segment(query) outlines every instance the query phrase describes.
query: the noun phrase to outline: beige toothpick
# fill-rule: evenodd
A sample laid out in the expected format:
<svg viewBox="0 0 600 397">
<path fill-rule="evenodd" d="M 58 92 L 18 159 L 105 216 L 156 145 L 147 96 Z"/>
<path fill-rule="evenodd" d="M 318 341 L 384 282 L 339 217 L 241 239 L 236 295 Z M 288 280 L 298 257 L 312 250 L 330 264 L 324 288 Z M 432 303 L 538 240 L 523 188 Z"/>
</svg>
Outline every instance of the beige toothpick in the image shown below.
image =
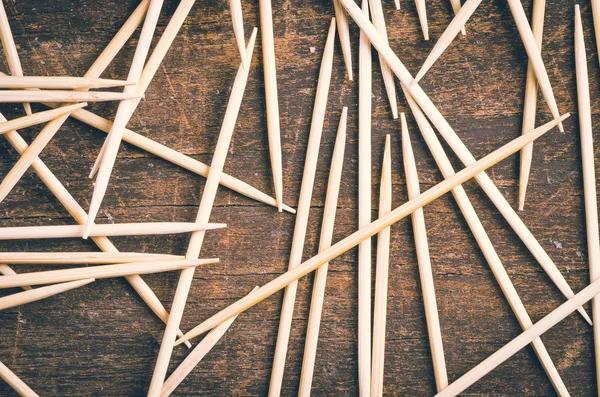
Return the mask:
<svg viewBox="0 0 600 397">
<path fill-rule="evenodd" d="M 591 283 L 600 279 L 600 241 L 598 219 L 598 210 L 594 156 L 594 145 L 588 75 L 587 60 L 582 23 L 579 5 L 575 5 L 575 38 L 574 42 L 577 86 L 578 110 L 581 141 L 582 164 L 586 223 L 588 257 Z M 597 385 L 600 387 L 600 300 L 595 296 L 592 300 L 592 312 Z"/>
<path fill-rule="evenodd" d="M 29 102 L 90 102 L 117 101 L 129 99 L 143 97 L 134 93 L 133 94 L 114 92 L 105 92 L 93 91 L 85 92 L 62 90 L 0 90 L 0 103 Z"/>
<path fill-rule="evenodd" d="M 23 76 L 23 73 L 20 61 L 6 12 L 3 2 L 0 0 L 0 38 L 11 74 L 14 76 Z M 32 113 L 31 107 L 29 103 L 25 102 L 23 105 L 27 115 L 31 115 Z"/>
<path fill-rule="evenodd" d="M 41 300 L 88 284 L 96 280 L 93 278 L 52 285 L 40 288 L 32 289 L 6 296 L 0 298 L 0 310 L 2 310 Z"/>
<path fill-rule="evenodd" d="M 173 372 L 164 383 L 159 397 L 168 397 L 177 387 L 191 372 L 206 355 L 220 340 L 230 327 L 237 317 L 236 316 L 226 321 L 214 329 L 191 351 L 185 359 Z M 251 292 L 255 291 L 258 287 L 257 285 Z"/>
<path fill-rule="evenodd" d="M 425 40 L 429 40 L 429 34 L 427 18 L 426 11 L 426 4 L 425 0 L 415 0 L 415 3 L 417 11 L 422 32 Z"/>
<path fill-rule="evenodd" d="M 303 174 L 297 210 L 296 218 L 288 267 L 292 269 L 301 264 L 308 222 L 309 213 L 315 177 L 326 107 L 332 72 L 335 35 L 335 18 L 332 18 L 323 53 L 317 86 Z M 280 319 L 269 388 L 269 397 L 276 397 L 280 395 L 289 339 L 291 328 L 297 287 L 297 283 L 292 283 L 285 289 Z"/>
<path fill-rule="evenodd" d="M 42 89 L 60 90 L 77 89 L 97 89 L 104 88 L 119 87 L 134 84 L 131 82 L 121 80 L 99 79 L 92 79 L 83 77 L 61 76 L 28 76 L 24 77 L 10 76 L 0 77 L 0 88 L 5 89 L 29 89 L 33 88 Z"/>
<path fill-rule="evenodd" d="M 472 204 L 462 186 L 457 186 L 452 193 L 477 243 L 481 250 L 517 319 L 524 330 L 528 328 L 533 324 L 522 302 L 503 265 Z M 429 122 L 411 96 L 405 91 L 406 97 L 424 138 L 445 179 L 456 174 L 442 146 Z M 533 348 L 559 396 L 566 397 L 570 395 L 542 341 L 538 338 L 532 342 Z M 440 382 L 436 375 L 436 384 L 439 391 L 447 386 L 447 377 L 445 375 L 446 382 Z"/>
<path fill-rule="evenodd" d="M 456 15 L 460 10 L 462 6 L 460 0 L 450 0 L 451 5 L 454 13 Z M 462 35 L 466 35 L 466 33 L 465 26 L 463 25 L 460 30 Z"/>
<path fill-rule="evenodd" d="M 80 103 L 51 110 L 40 112 L 4 122 L 0 122 L 0 134 L 4 134 L 10 131 L 25 128 L 52 120 L 62 115 L 83 107 L 87 105 L 87 103 Z"/>
<path fill-rule="evenodd" d="M 244 35 L 243 18 L 242 8 L 240 0 L 229 0 L 230 12 L 236 41 L 240 55 L 242 64 L 245 68 L 249 68 L 249 61 L 246 56 L 245 41 Z"/>
<path fill-rule="evenodd" d="M 414 80 L 406 68 L 362 12 L 351 0 L 340 0 L 350 15 L 367 35 L 374 46 L 378 49 L 380 56 L 384 56 L 391 68 L 407 90 L 463 163 L 467 165 L 474 163 L 474 157 L 420 86 L 414 83 Z M 483 189 L 533 255 L 560 290 L 567 298 L 573 296 L 574 293 L 554 263 L 545 251 L 486 173 L 482 173 L 474 178 Z M 591 320 L 583 308 L 579 308 L 580 313 L 591 325 Z"/>
<path fill-rule="evenodd" d="M 134 262 L 181 259 L 184 257 L 173 255 L 130 252 L 0 252 L 0 263 L 19 265 L 58 265 L 81 264 L 111 264 L 123 262 Z"/>
<path fill-rule="evenodd" d="M 282 155 L 280 130 L 279 107 L 276 72 L 276 62 L 274 45 L 273 20 L 271 4 L 271 0 L 259 0 L 260 10 L 261 30 L 263 53 L 263 59 L 264 79 L 266 102 L 267 126 L 271 165 L 277 208 L 281 213 L 283 204 L 283 184 Z"/>
<path fill-rule="evenodd" d="M 37 394 L 28 386 L 14 373 L 0 361 L 0 378 L 4 380 L 7 384 L 21 396 L 26 397 L 39 397 L 39 395 Z"/>
<path fill-rule="evenodd" d="M 525 89 L 525 93 L 523 111 L 522 133 L 526 133 L 536 127 L 535 126 L 538 84 L 530 61 L 528 65 Z M 526 192 L 530 174 L 533 154 L 533 145 L 524 147 L 520 154 L 520 173 L 519 186 L 518 209 L 523 211 L 525 202 Z M 531 25 L 537 46 L 541 49 L 542 45 L 543 29 L 546 0 L 533 0 L 532 20 Z"/>
<path fill-rule="evenodd" d="M 131 275 L 150 274 L 192 268 L 197 266 L 218 263 L 219 259 L 198 259 L 194 260 L 165 260 L 127 263 L 55 270 L 30 273 L 26 273 L 10 276 L 4 276 L 0 277 L 0 289 L 19 287 L 25 285 L 34 285 L 60 283 L 90 278 L 102 279 L 106 278 L 121 277 Z"/>
<path fill-rule="evenodd" d="M 385 59 L 379 56 L 382 75 L 392 113 L 394 119 L 398 118 L 396 93 L 394 77 Z M 388 42 L 387 29 L 386 27 L 381 0 L 369 0 L 369 4 L 371 13 L 371 17 L 374 25 L 387 45 Z"/>
<path fill-rule="evenodd" d="M 231 92 L 229 100 L 213 156 L 210 171 L 202 195 L 196 219 L 197 223 L 207 223 L 211 213 L 229 148 L 248 77 L 249 69 L 245 68 L 240 64 Z M 180 322 L 182 317 L 194 274 L 193 269 L 186 269 L 181 273 L 173 301 L 168 322 L 164 333 L 148 393 L 148 397 L 158 397 L 162 389 Z M 205 233 L 201 231 L 192 234 L 185 257 L 191 259 L 197 259 L 200 253 Z M 251 59 L 258 29 L 254 28 L 246 49 L 248 58 Z"/>
<path fill-rule="evenodd" d="M 432 360 L 437 391 L 443 390 L 448 384 L 448 380 L 440 325 L 430 256 L 423 208 L 412 213 L 412 224 L 421 286 Z M 416 163 L 413 152 L 405 116 L 402 112 L 401 119 L 403 158 L 409 200 L 420 194 L 420 189 Z"/>
<path fill-rule="evenodd" d="M 561 121 L 567 118 L 570 114 L 564 114 L 561 118 L 545 124 L 528 134 L 517 138 L 467 167 L 397 208 L 390 213 L 353 233 L 332 246 L 328 249 L 316 255 L 261 287 L 257 291 L 225 308 L 190 331 L 175 343 L 179 344 L 183 342 L 214 328 L 221 323 L 253 306 L 293 282 L 358 245 L 362 241 L 376 234 L 385 228 L 402 219 L 461 184 L 517 151 L 555 126 Z"/>
<path fill-rule="evenodd" d="M 298 395 L 300 397 L 306 397 L 310 396 L 319 335 L 320 325 L 326 284 L 328 264 L 327 263 L 317 269 L 315 273 L 307 328 Z M 341 179 L 346 140 L 347 107 L 343 107 L 342 113 L 339 124 L 330 170 L 322 222 L 319 244 L 319 252 L 331 246 Z"/>
<path fill-rule="evenodd" d="M 5 275 L 17 275 L 17 274 L 11 267 L 6 264 L 2 264 L 4 263 L 0 264 L 0 274 Z M 21 286 L 20 288 L 27 291 L 33 289 L 29 286 Z"/>
<path fill-rule="evenodd" d="M 383 389 L 384 363 L 385 353 L 385 340 L 387 317 L 388 282 L 389 266 L 390 238 L 390 227 L 387 227 L 379 232 L 377 239 L 377 248 L 376 271 L 373 325 L 373 345 L 372 352 L 371 397 L 382 397 Z M 386 136 L 380 186 L 379 209 L 379 219 L 391 212 L 392 196 L 391 159 L 390 135 Z"/>
<path fill-rule="evenodd" d="M 349 22 L 345 11 L 341 5 L 340 5 L 338 0 L 333 0 L 334 10 L 337 26 L 338 35 L 340 40 L 341 48 L 346 68 L 348 78 L 351 82 L 353 79 L 350 35 L 349 26 Z"/>
<path fill-rule="evenodd" d="M 146 223 L 99 224 L 94 224 L 89 235 L 93 237 L 110 236 L 153 235 L 186 233 L 188 232 L 212 230 L 226 227 L 226 224 L 207 224 L 176 222 L 150 222 Z M 84 225 L 60 225 L 58 226 L 39 226 L 17 227 L 8 227 L 0 228 L 0 240 L 33 239 L 79 238 L 83 237 Z"/>
</svg>

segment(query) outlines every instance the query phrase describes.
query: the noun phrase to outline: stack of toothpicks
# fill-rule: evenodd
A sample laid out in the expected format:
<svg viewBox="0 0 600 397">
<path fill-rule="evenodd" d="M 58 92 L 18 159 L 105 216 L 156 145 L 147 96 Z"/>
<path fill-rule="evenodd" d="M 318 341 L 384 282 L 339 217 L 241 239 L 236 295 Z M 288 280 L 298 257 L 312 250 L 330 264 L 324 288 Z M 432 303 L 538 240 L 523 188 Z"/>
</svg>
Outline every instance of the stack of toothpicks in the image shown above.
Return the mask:
<svg viewBox="0 0 600 397">
<path fill-rule="evenodd" d="M 208 163 L 145 136 L 131 129 L 130 120 L 144 120 L 150 106 L 137 110 L 158 72 L 168 76 L 167 59 L 181 56 L 172 47 L 188 35 L 190 13 L 203 11 L 193 0 L 181 0 L 173 10 L 160 0 L 141 0 L 83 76 L 28 76 L 29 59 L 24 59 L 10 27 L 18 21 L 0 0 L 0 39 L 9 69 L 0 74 L 0 103 L 18 103 L 20 115 L 9 120 L 0 114 L 0 136 L 17 155 L 0 157 L 0 205 L 8 205 L 29 173 L 53 194 L 72 220 L 24 226 L 0 219 L 0 240 L 18 240 L 7 253 L 0 250 L 0 290 L 0 311 L 76 292 L 105 286 L 103 279 L 124 277 L 164 325 L 164 332 L 156 337 L 156 355 L 148 381 L 148 397 L 169 396 L 190 376 L 245 311 L 282 290 L 283 298 L 269 372 L 268 396 L 312 394 L 325 366 L 339 366 L 321 353 L 332 340 L 324 334 L 331 308 L 328 301 L 349 294 L 329 288 L 328 282 L 340 256 L 356 248 L 352 327 L 356 393 L 362 397 L 388 394 L 390 357 L 402 353 L 389 338 L 391 324 L 398 320 L 391 297 L 403 294 L 396 282 L 399 265 L 409 266 L 418 277 L 420 310 L 423 316 L 431 365 L 420 370 L 432 372 L 436 396 L 457 396 L 530 344 L 551 388 L 561 397 L 577 386 L 563 379 L 565 366 L 556 351 L 571 349 L 568 339 L 560 347 L 541 337 L 574 311 L 590 324 L 597 385 L 600 391 L 600 251 L 592 115 L 590 57 L 585 45 L 600 37 L 600 0 L 568 10 L 575 74 L 579 141 L 556 87 L 554 66 L 543 51 L 546 0 L 533 0 L 531 22 L 520 0 L 506 0 L 527 59 L 524 64 L 522 125 L 516 138 L 477 159 L 441 110 L 436 89 L 426 83 L 428 73 L 451 47 L 455 50 L 471 39 L 464 26 L 477 35 L 478 25 L 469 19 L 481 11 L 481 0 L 450 1 L 454 16 L 446 28 L 428 19 L 426 0 L 415 0 L 414 10 L 400 10 L 401 2 L 333 0 L 328 19 L 319 20 L 317 26 L 327 26 L 315 40 L 309 64 L 316 64 L 309 128 L 300 132 L 297 114 L 290 114 L 288 80 L 279 78 L 284 41 L 279 3 L 258 0 L 258 18 L 249 18 L 250 2 L 232 0 L 220 11 L 230 19 L 229 42 L 219 44 L 235 55 L 237 66 L 227 87 L 218 88 L 229 95 L 220 112 L 219 132 L 194 130 L 190 134 L 212 134 Z M 447 318 L 455 316 L 439 301 L 448 290 L 437 270 L 445 259 L 436 252 L 453 249 L 457 239 L 441 213 L 429 212 L 425 205 L 450 192 L 458 206 L 452 208 L 466 225 L 523 332 L 509 342 L 498 328 L 495 352 L 461 376 L 449 354 Z M 575 289 L 560 255 L 552 255 L 544 236 L 526 225 L 530 215 L 518 212 L 505 194 L 507 182 L 497 179 L 488 168 L 520 151 L 517 210 L 525 210 L 527 186 L 537 169 L 533 141 L 554 129 L 568 133 L 569 140 L 580 146 L 582 187 L 572 195 L 583 196 L 589 281 Z M 195 217 L 179 222 L 101 220 L 121 164 L 117 157 L 124 141 L 207 179 L 192 195 Z M 282 235 L 280 218 L 295 214 L 289 245 L 283 249 L 287 269 L 240 293 L 227 304 L 219 303 L 211 315 L 190 327 L 190 299 L 215 297 L 212 288 L 197 290 L 198 280 L 220 265 L 224 272 L 256 274 L 243 256 L 234 263 L 219 262 L 241 244 L 254 244 L 255 236 L 228 229 L 224 221 L 240 224 L 236 216 L 223 216 L 220 185 L 277 211 L 255 229 L 268 228 L 272 236 Z M 69 191 L 63 173 L 53 173 L 57 161 L 42 156 L 72 118 L 106 133 L 90 165 L 89 197 L 78 201 Z M 498 242 L 498 229 L 490 226 L 466 183 L 476 182 L 519 245 L 527 249 L 565 301 L 557 307 L 546 301 L 531 302 L 517 282 Z M 272 196 L 225 172 L 236 150 L 237 129 L 247 121 L 248 91 L 256 78 L 264 83 L 264 107 L 254 117 L 264 121 L 265 159 L 252 159 L 255 164 L 269 164 Z M 405 39 L 394 35 L 400 14 L 413 12 L 413 30 L 434 43 L 414 76 L 403 63 L 406 59 L 397 44 Z M 0 377 L 21 396 L 37 396 L 47 380 L 18 375 L 23 365 L 13 354 L 0 355 Z M 140 275 L 179 272 L 166 308 Z M 288 363 L 298 351 L 289 349 L 301 321 L 306 324 L 298 382 L 290 386 Z M 154 249 L 120 252 L 111 238 L 153 235 Z M 298 290 L 308 274 L 314 274 L 307 320 L 298 318 Z M 441 183 L 423 179 L 425 161 L 415 142 L 423 141 L 440 171 Z M 99 250 L 66 250 L 55 239 L 91 240 Z M 339 212 L 351 202 L 356 214 L 351 232 L 340 226 Z M 162 235 L 184 235 L 186 252 L 171 252 Z M 344 91 L 357 91 L 358 98 L 347 98 L 335 91 L 338 75 L 345 75 Z M 94 102 L 117 102 L 107 118 L 96 113 Z M 119 78 L 102 77 L 118 59 L 126 72 Z M 395 223 L 410 218 L 410 237 L 401 240 Z M 307 249 L 313 235 L 311 219 L 319 224 L 318 249 Z M 151 189 L 160 175 L 150 170 L 139 177 Z M 34 127 L 40 131 L 27 142 L 18 130 Z M 287 138 L 307 133 L 306 149 Z M 380 126 L 392 122 L 394 134 L 381 135 Z M 290 191 L 291 180 L 301 180 L 297 198 Z M 170 374 L 175 352 L 186 356 Z M 220 239 L 206 253 L 204 237 Z M 301 158 L 302 169 L 288 166 L 291 158 Z M 346 386 L 323 392 L 332 395 L 347 393 Z M 120 207 L 135 207 L 127 198 L 118 197 Z M 321 204 L 317 204 L 319 186 L 327 186 Z M 264 255 L 264 247 L 252 246 L 252 254 Z M 561 155 L 546 139 L 540 144 Z M 443 244 L 427 236 L 442 233 Z M 128 45 L 134 50 L 127 57 L 120 53 Z M 252 211 L 243 210 L 241 217 L 252 219 Z M 258 368 L 260 364 L 246 361 L 245 368 Z M 541 313 L 533 305 L 555 309 Z M 80 156 L 70 155 L 63 161 L 68 164 Z M 592 300 L 591 316 L 583 305 Z M 357 187 L 348 181 L 356 171 Z M 190 125 L 184 106 L 180 116 Z M 296 209 L 284 203 L 284 198 L 296 203 Z M 455 170 L 454 156 L 464 165 Z M 528 201 L 543 199 L 530 192 Z M 472 298 L 468 291 L 451 291 Z M 459 109 L 452 119 L 465 116 Z M 383 103 L 384 117 L 376 110 Z M 180 353 L 182 343 L 191 350 Z"/>
</svg>

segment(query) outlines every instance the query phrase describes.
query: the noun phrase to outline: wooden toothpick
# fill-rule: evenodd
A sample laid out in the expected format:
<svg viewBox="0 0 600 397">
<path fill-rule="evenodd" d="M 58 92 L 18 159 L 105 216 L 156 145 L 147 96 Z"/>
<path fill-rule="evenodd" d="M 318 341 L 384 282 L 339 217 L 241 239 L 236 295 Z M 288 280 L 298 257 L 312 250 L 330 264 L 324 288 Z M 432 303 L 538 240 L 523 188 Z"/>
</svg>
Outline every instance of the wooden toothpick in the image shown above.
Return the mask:
<svg viewBox="0 0 600 397">
<path fill-rule="evenodd" d="M 579 5 L 575 5 L 575 38 L 574 42 L 577 86 L 578 110 L 581 141 L 582 164 L 585 206 L 588 257 L 591 283 L 600 279 L 600 241 L 598 219 L 598 210 L 594 156 L 594 145 L 588 75 L 587 60 L 583 30 Z M 600 386 L 600 338 L 600 300 L 595 296 L 592 300 L 592 312 L 597 385 Z"/>
<path fill-rule="evenodd" d="M 0 310 L 2 310 L 41 300 L 88 284 L 96 280 L 93 278 L 58 284 L 29 290 L 2 297 L 0 297 Z"/>
<path fill-rule="evenodd" d="M 92 91 L 86 92 L 62 90 L 0 90 L 0 103 L 27 102 L 91 102 L 114 101 L 119 101 L 129 99 L 141 98 L 142 96 L 133 93 L 133 94 L 114 92 L 104 92 Z"/>
<path fill-rule="evenodd" d="M 491 269 L 502 291 L 521 326 L 525 330 L 533 324 L 523 303 L 520 298 L 503 265 L 471 202 L 462 186 L 457 186 L 452 193 L 466 222 Z M 429 122 L 412 97 L 405 91 L 408 103 L 418 124 L 424 139 L 444 177 L 448 178 L 456 174 L 442 146 Z M 543 367 L 559 396 L 569 396 L 568 391 L 542 341 L 538 338 L 531 343 Z M 436 376 L 436 383 L 438 392 L 447 386 L 447 376 L 444 372 L 443 378 L 446 382 L 442 382 L 442 376 Z M 433 351 L 434 343 L 430 342 Z M 434 371 L 437 364 L 434 363 Z M 441 338 L 438 343 L 441 345 Z"/>
<path fill-rule="evenodd" d="M 54 119 L 64 114 L 83 107 L 87 105 L 87 103 L 79 103 L 68 106 L 46 111 L 40 112 L 4 122 L 0 122 L 0 134 L 4 134 L 11 131 L 28 127 L 46 122 Z"/>
<path fill-rule="evenodd" d="M 450 0 L 451 5 L 453 9 L 454 14 L 456 15 L 460 10 L 462 6 L 460 0 Z M 461 33 L 462 35 L 466 35 L 466 32 L 464 24 L 461 28 Z"/>
<path fill-rule="evenodd" d="M 288 268 L 292 269 L 301 264 L 315 177 L 326 107 L 332 72 L 335 35 L 335 18 L 332 18 L 329 29 L 321 63 L 314 105 L 302 179 L 289 261 Z M 294 308 L 297 287 L 297 283 L 292 283 L 285 289 L 282 307 L 269 388 L 269 397 L 276 397 L 280 395 Z"/>
<path fill-rule="evenodd" d="M 243 16 L 241 4 L 241 0 L 229 0 L 230 12 L 236 41 L 240 55 L 242 64 L 245 68 L 249 68 L 249 61 L 246 56 L 245 45 L 244 31 L 243 22 Z"/>
<path fill-rule="evenodd" d="M 316 270 L 313 286 L 302 366 L 298 396 L 303 397 L 310 396 L 319 335 L 327 276 L 327 263 Z M 341 179 L 346 140 L 347 106 L 342 111 L 332 158 L 323 215 L 319 246 L 319 252 L 331 246 Z"/>
<path fill-rule="evenodd" d="M 426 11 L 426 5 L 425 0 L 415 0 L 415 3 L 421 27 L 422 32 L 425 40 L 429 40 L 429 35 L 427 18 Z"/>
<path fill-rule="evenodd" d="M 26 397 L 39 397 L 39 395 L 37 394 L 28 386 L 14 373 L 0 361 L 0 378 L 4 380 L 7 384 L 21 396 Z"/>
<path fill-rule="evenodd" d="M 350 35 L 349 26 L 349 22 L 345 11 L 341 5 L 340 5 L 338 0 L 334 0 L 333 2 L 338 34 L 340 40 L 341 48 L 346 68 L 348 80 L 352 81 L 353 79 L 351 49 Z"/>
<path fill-rule="evenodd" d="M 92 79 L 84 77 L 60 76 L 29 76 L 25 77 L 9 76 L 0 77 L 0 88 L 5 89 L 29 89 L 33 88 L 42 89 L 60 90 L 75 89 L 93 89 L 119 87 L 134 84 L 135 83 L 121 80 L 99 79 Z"/>
<path fill-rule="evenodd" d="M 327 262 L 332 260 L 356 246 L 362 241 L 376 234 L 385 228 L 400 220 L 483 171 L 505 158 L 519 150 L 525 145 L 539 137 L 570 115 L 565 113 L 561 118 L 545 124 L 528 134 L 517 138 L 467 167 L 397 208 L 390 213 L 353 233 L 332 246 L 328 249 L 316 255 L 261 287 L 257 291 L 238 301 L 214 315 L 187 333 L 175 343 L 179 344 L 183 342 L 214 328 L 221 323 L 251 307 Z"/>
<path fill-rule="evenodd" d="M 385 340 L 387 317 L 388 282 L 389 264 L 390 240 L 390 227 L 387 227 L 379 232 L 377 239 L 377 249 L 376 272 L 373 325 L 372 371 L 371 378 L 371 386 L 370 397 L 382 397 L 383 389 L 384 363 L 385 351 Z M 390 135 L 386 135 L 385 145 L 380 186 L 379 209 L 379 219 L 391 212 L 392 196 L 391 159 Z"/>
<path fill-rule="evenodd" d="M 123 262 L 134 262 L 164 260 L 182 259 L 184 257 L 173 255 L 130 252 L 0 252 L 0 263 L 19 265 L 57 265 L 80 264 L 111 264 Z"/>
</svg>

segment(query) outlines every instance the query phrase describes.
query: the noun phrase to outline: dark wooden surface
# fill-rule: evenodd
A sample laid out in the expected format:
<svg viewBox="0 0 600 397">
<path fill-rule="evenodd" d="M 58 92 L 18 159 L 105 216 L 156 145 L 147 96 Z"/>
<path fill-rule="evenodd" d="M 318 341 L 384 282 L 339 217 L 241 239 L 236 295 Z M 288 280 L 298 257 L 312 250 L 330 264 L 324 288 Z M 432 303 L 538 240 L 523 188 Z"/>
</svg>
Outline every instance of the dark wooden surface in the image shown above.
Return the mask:
<svg viewBox="0 0 600 397">
<path fill-rule="evenodd" d="M 42 396 L 142 396 L 147 391 L 164 327 L 123 279 L 104 280 L 50 299 L 0 312 L 0 359 Z M 133 130 L 201 160 L 209 163 L 239 60 L 226 1 L 197 2 L 129 125 Z M 423 87 L 477 158 L 520 135 L 526 55 L 505 1 L 484 2 L 468 24 L 466 37 L 458 37 L 422 82 Z M 561 112 L 572 112 L 563 135 L 555 129 L 537 143 L 526 209 L 521 215 L 576 292 L 588 284 L 573 46 L 573 1 L 548 0 L 543 55 Z M 448 194 L 425 208 L 449 379 L 454 380 L 520 333 L 520 328 L 452 198 Z M 228 223 L 228 229 L 208 233 L 202 255 L 220 257 L 222 263 L 197 270 L 181 327 L 186 330 L 286 270 L 295 218 L 221 188 L 211 220 Z M 29 1 L 5 2 L 26 75 L 82 75 L 136 6 L 137 1 Z M 296 206 L 320 61 L 332 10 L 331 2 L 278 0 L 273 4 L 280 105 L 286 203 Z M 387 395 L 424 396 L 436 394 L 410 222 L 405 220 L 392 227 L 385 389 Z M 277 294 L 241 315 L 221 341 L 179 387 L 174 395 L 267 395 L 282 294 Z M 204 179 L 126 144 L 121 149 L 98 222 L 187 221 L 194 219 Z M 313 395 L 357 395 L 357 300 L 356 249 L 331 263 L 313 386 Z M 334 241 L 357 229 L 357 83 L 347 81 L 338 43 L 305 251 L 305 259 L 316 252 L 330 159 L 342 105 L 349 107 L 348 143 Z M 473 181 L 464 185 L 533 320 L 537 321 L 565 300 Z M 225 171 L 272 195 L 260 46 L 258 40 L 246 91 Z M 86 176 L 106 135 L 70 119 L 40 156 L 87 210 L 93 184 Z M 591 328 L 573 314 L 542 337 L 572 396 L 596 395 Z M 431 42 L 423 41 L 414 2 L 402 0 L 402 11 L 396 11 L 391 0 L 384 4 L 391 46 L 414 74 L 453 16 L 448 1 L 427 3 Z M 464 393 L 471 396 L 545 396 L 555 394 L 531 348 L 527 347 Z M 0 226 L 72 224 L 72 219 L 31 170 L 0 206 Z M 376 214 L 378 183 L 385 134 L 392 134 L 394 202 L 398 206 L 407 199 L 400 148 L 399 123 L 391 118 L 377 60 L 374 54 L 373 177 L 373 210 Z M 283 388 L 284 395 L 297 394 L 312 279 L 307 277 L 300 284 Z M 188 238 L 184 236 L 114 238 L 115 245 L 122 250 L 184 254 Z M 600 124 L 599 70 L 589 2 L 581 6 L 588 54 L 594 123 Z M 410 114 L 409 122 L 423 190 L 442 180 Z M 96 250 L 91 241 L 59 240 L 0 243 L 1 251 Z M 514 156 L 491 169 L 490 175 L 513 206 L 517 204 L 518 156 Z M 176 273 L 143 277 L 169 308 L 178 277 Z M 103 77 L 125 78 L 136 40 L 129 43 Z M 0 139 L 0 175 L 5 175 L 18 158 L 5 140 Z M 259 22 L 257 1 L 243 1 L 246 37 Z M 178 1 L 166 0 L 157 32 L 162 32 Z M 91 104 L 91 110 L 112 118 L 117 104 Z M 358 29 L 351 23 L 354 73 L 357 77 Z M 23 114 L 20 106 L 4 105 L 0 109 L 9 119 Z M 183 360 L 187 350 L 175 348 L 171 369 Z M 550 119 L 546 105 L 540 100 L 538 123 Z M 0 381 L 0 396 L 16 395 Z M 409 111 L 404 98 L 399 95 L 400 110 Z M 22 132 L 31 140 L 39 127 Z"/>
</svg>

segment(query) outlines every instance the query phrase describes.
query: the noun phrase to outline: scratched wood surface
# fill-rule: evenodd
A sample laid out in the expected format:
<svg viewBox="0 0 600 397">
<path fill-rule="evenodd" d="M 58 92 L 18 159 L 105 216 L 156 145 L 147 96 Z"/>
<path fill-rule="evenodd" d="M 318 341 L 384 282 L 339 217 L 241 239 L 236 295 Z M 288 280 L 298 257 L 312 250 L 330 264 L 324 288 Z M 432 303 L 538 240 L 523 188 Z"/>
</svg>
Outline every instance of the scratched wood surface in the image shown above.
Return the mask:
<svg viewBox="0 0 600 397">
<path fill-rule="evenodd" d="M 42 396 L 142 396 L 147 391 L 164 327 L 123 279 L 104 280 L 44 301 L 0 312 L 0 359 Z M 520 135 L 526 64 L 526 55 L 505 1 L 484 2 L 467 26 L 467 36 L 457 38 L 421 84 L 477 158 Z M 129 125 L 132 129 L 202 161 L 209 163 L 239 60 L 226 2 L 197 2 Z M 526 208 L 521 215 L 576 292 L 588 283 L 574 67 L 572 1 L 548 0 L 543 55 L 561 112 L 572 112 L 563 135 L 555 129 L 537 143 Z M 454 380 L 520 333 L 520 328 L 451 196 L 446 195 L 425 209 L 449 379 Z M 181 327 L 186 330 L 286 270 L 295 218 L 223 188 L 219 191 L 211 220 L 228 223 L 228 229 L 208 233 L 202 255 L 221 257 L 221 263 L 197 270 Z M 136 6 L 138 1 L 9 1 L 5 3 L 26 75 L 82 75 Z M 330 1 L 273 1 L 286 203 L 296 206 L 321 55 L 333 9 Z M 385 389 L 387 395 L 424 396 L 436 394 L 410 222 L 405 220 L 392 227 Z M 188 221 L 194 219 L 204 179 L 125 143 L 122 148 L 97 222 Z M 179 387 L 174 395 L 267 395 L 282 296 L 280 292 L 240 316 L 222 340 Z M 355 249 L 331 263 L 313 387 L 314 395 L 357 395 L 357 290 Z M 357 83 L 347 81 L 338 43 L 305 251 L 305 259 L 316 252 L 330 159 L 342 105 L 349 107 L 348 143 L 334 241 L 357 229 Z M 473 181 L 464 185 L 534 322 L 565 300 Z M 268 155 L 260 40 L 256 45 L 250 76 L 225 170 L 269 194 L 273 193 Z M 88 208 L 93 186 L 87 174 L 106 135 L 70 119 L 42 154 L 42 158 L 84 208 Z M 572 396 L 595 396 L 592 331 L 578 315 L 572 315 L 542 337 Z M 391 46 L 414 74 L 452 18 L 449 1 L 427 2 L 431 41 L 423 41 L 413 1 L 402 0 L 402 11 L 395 11 L 392 0 L 384 2 Z M 70 224 L 74 221 L 31 170 L 0 206 L 0 226 Z M 466 396 L 547 396 L 555 393 L 529 346 L 468 390 Z M 391 134 L 393 155 L 393 202 L 396 207 L 407 199 L 400 147 L 399 122 L 392 120 L 377 60 L 374 54 L 373 175 L 373 211 L 376 215 L 377 191 L 385 134 Z M 283 388 L 284 395 L 294 395 L 298 387 L 312 279 L 307 277 L 300 284 Z M 184 254 L 188 235 L 113 239 L 119 250 Z M 600 76 L 589 2 L 581 4 L 588 54 L 594 122 L 600 124 Z M 92 242 L 69 240 L 0 242 L 0 251 L 96 250 Z M 441 178 L 410 114 L 409 123 L 423 190 L 439 182 Z M 517 204 L 518 156 L 514 156 L 491 169 L 490 175 L 513 206 Z M 178 276 L 173 273 L 143 277 L 169 308 Z M 135 46 L 137 34 L 102 77 L 125 78 Z M 5 140 L 0 138 L 0 175 L 6 175 L 18 157 Z M 257 1 L 243 1 L 246 37 L 259 22 Z M 162 32 L 178 1 L 166 0 L 157 31 Z M 91 104 L 90 109 L 112 119 L 117 104 Z M 357 76 L 358 29 L 351 23 L 353 62 Z M 21 106 L 3 105 L 1 111 L 10 119 L 23 114 Z M 178 346 L 174 352 L 171 369 L 183 360 L 187 350 Z M 540 100 L 538 123 L 550 120 L 546 105 Z M 22 131 L 29 141 L 39 132 L 39 127 Z M 16 395 L 0 381 L 0 396 Z M 410 113 L 403 97 L 399 96 L 400 110 Z M 23 266 L 18 271 L 37 269 Z"/>
</svg>

